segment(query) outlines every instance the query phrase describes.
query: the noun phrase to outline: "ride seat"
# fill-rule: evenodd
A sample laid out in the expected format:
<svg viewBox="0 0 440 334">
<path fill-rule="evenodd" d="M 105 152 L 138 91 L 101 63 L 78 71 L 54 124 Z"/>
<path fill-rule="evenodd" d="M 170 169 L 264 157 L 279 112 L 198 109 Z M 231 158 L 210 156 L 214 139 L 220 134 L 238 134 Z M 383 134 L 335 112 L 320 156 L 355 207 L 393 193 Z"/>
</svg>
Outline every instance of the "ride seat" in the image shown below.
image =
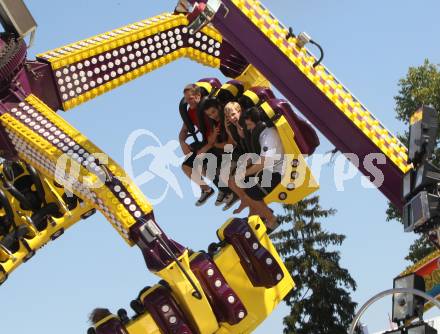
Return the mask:
<svg viewBox="0 0 440 334">
<path fill-rule="evenodd" d="M 238 100 L 242 95 L 244 91 L 244 87 L 243 83 L 237 80 L 230 80 L 221 86 L 219 90 L 217 91 L 216 96 L 222 106 L 224 106 L 229 102 L 234 101 L 238 101 Z"/>
<path fill-rule="evenodd" d="M 267 101 L 271 99 L 275 99 L 275 95 L 271 89 L 267 87 L 252 87 L 244 92 L 238 101 L 241 106 L 243 111 L 253 107 L 258 106 Z"/>
<path fill-rule="evenodd" d="M 284 278 L 283 270 L 271 253 L 264 247 L 248 223 L 249 218 L 241 219 L 235 218 L 224 224 L 217 232 L 220 241 L 225 241 L 232 246 L 240 258 L 241 264 L 249 279 L 254 287 L 264 287 L 267 289 L 274 287 Z"/>
<path fill-rule="evenodd" d="M 33 167 L 22 162 L 11 162 L 4 165 L 4 171 L 3 183 L 6 190 L 16 199 L 19 204 L 20 209 L 32 212 L 29 223 L 32 223 L 31 229 L 35 228 L 39 233 L 48 227 L 48 217 L 51 216 L 58 217 L 62 216 L 56 203 L 47 203 L 44 189 L 40 177 L 37 172 Z"/>
<path fill-rule="evenodd" d="M 192 254 L 190 258 L 190 266 L 192 271 L 197 278 L 205 293 L 212 307 L 218 322 L 228 323 L 230 325 L 235 325 L 242 321 L 247 315 L 247 311 L 245 307 L 236 292 L 231 288 L 213 260 L 209 255 L 203 252 Z"/>
<path fill-rule="evenodd" d="M 102 320 L 95 324 L 95 328 L 94 332 L 97 334 L 129 334 L 125 327 L 122 323 L 119 317 L 118 317 L 114 315 L 110 315 Z M 92 332 L 91 330 L 90 333 Z"/>
<path fill-rule="evenodd" d="M 139 298 L 145 307 L 151 315 L 161 330 L 165 334 L 193 334 L 194 332 L 190 327 L 187 319 L 178 304 L 172 296 L 169 290 L 161 285 L 157 285 L 152 288 L 142 293 L 143 294 Z"/>
<path fill-rule="evenodd" d="M 213 96 L 222 85 L 220 81 L 216 78 L 204 78 L 199 80 L 194 84 L 202 89 L 202 97 L 209 96 Z"/>
<path fill-rule="evenodd" d="M 1 285 L 8 279 L 8 275 L 6 271 L 3 267 L 4 266 L 0 265 L 0 285 Z"/>
<path fill-rule="evenodd" d="M 14 218 L 14 214 L 8 199 L 5 194 L 1 189 L 0 192 L 0 237 L 5 235 L 9 233 L 11 229 L 15 224 Z"/>
<path fill-rule="evenodd" d="M 319 140 L 313 128 L 306 122 L 296 115 L 288 103 L 284 100 L 272 99 L 260 104 L 260 109 L 275 127 L 280 137 L 283 146 L 285 157 L 285 171 L 281 183 L 270 193 L 264 199 L 265 203 L 277 202 L 285 204 L 294 204 L 319 189 L 319 185 L 314 178 L 305 160 L 304 154 L 312 154 L 319 144 Z"/>
<path fill-rule="evenodd" d="M 0 262 L 5 262 L 11 258 L 16 253 L 20 250 L 21 244 L 20 244 L 24 237 L 30 232 L 28 227 L 24 225 L 20 225 L 4 236 L 0 241 Z"/>
</svg>

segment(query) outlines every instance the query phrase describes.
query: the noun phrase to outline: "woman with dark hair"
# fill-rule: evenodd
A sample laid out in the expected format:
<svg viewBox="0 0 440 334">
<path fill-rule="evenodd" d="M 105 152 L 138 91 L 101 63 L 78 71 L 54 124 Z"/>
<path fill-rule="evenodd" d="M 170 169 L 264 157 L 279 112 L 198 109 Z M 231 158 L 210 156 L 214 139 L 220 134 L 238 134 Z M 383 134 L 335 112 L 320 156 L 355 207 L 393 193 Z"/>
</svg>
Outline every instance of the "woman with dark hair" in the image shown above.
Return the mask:
<svg viewBox="0 0 440 334">
<path fill-rule="evenodd" d="M 194 162 L 200 149 L 205 149 L 210 140 L 207 131 L 208 127 L 206 123 L 206 117 L 200 114 L 200 107 L 203 89 L 195 84 L 191 84 L 184 87 L 184 97 L 181 103 L 180 110 L 181 115 L 184 120 L 179 136 L 179 140 L 182 150 L 186 157 L 182 165 L 182 169 L 185 175 L 199 186 L 202 193 L 196 202 L 196 206 L 201 206 L 214 194 L 214 190 L 205 181 L 203 171 L 198 172 L 194 170 Z M 189 146 L 186 142 L 189 132 L 196 141 Z M 198 140 L 196 133 L 198 129 L 202 134 L 202 140 Z M 206 89 L 203 94 L 207 94 Z"/>
<path fill-rule="evenodd" d="M 215 132 L 215 140 L 212 146 L 203 147 L 199 151 L 199 153 L 203 153 L 210 149 L 214 149 L 215 153 L 222 152 L 224 149 L 225 145 L 232 143 L 224 126 L 225 122 L 225 118 L 223 110 L 219 101 L 215 98 L 208 98 L 202 102 L 201 111 L 207 116 L 209 121 L 207 122 L 206 129 L 203 129 L 204 133 L 204 137 L 209 138 Z"/>
<path fill-rule="evenodd" d="M 203 115 L 207 117 L 208 121 L 206 127 L 201 130 L 204 137 L 208 139 L 205 145 L 197 151 L 198 154 L 208 153 L 212 154 L 211 158 L 215 158 L 216 162 L 214 166 L 208 163 L 206 167 L 209 169 L 205 175 L 210 176 L 213 182 L 219 190 L 219 193 L 215 205 L 221 205 L 227 197 L 229 201 L 224 209 L 228 209 L 233 202 L 229 199 L 231 192 L 227 186 L 219 185 L 219 178 L 223 155 L 228 153 L 226 145 L 232 145 L 233 142 L 225 128 L 225 118 L 221 104 L 216 98 L 208 98 L 201 103 L 200 110 Z M 201 154 L 200 159 L 204 159 L 207 157 L 202 155 Z"/>
</svg>

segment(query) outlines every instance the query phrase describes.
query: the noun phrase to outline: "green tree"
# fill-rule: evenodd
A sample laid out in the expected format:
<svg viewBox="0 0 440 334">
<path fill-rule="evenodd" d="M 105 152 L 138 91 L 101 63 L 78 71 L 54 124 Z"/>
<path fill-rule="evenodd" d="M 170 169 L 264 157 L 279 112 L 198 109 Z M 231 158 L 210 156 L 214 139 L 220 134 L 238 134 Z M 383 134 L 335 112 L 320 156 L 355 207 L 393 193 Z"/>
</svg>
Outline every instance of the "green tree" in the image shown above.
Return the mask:
<svg viewBox="0 0 440 334">
<path fill-rule="evenodd" d="M 425 60 L 423 65 L 416 67 L 410 67 L 406 76 L 398 81 L 399 91 L 395 98 L 396 107 L 395 108 L 397 119 L 402 121 L 409 126 L 409 119 L 411 114 L 423 105 L 430 105 L 440 112 L 440 67 Z M 417 262 L 435 250 L 425 236 L 421 236 L 410 247 L 408 256 L 405 259 L 413 263 Z M 401 222 L 401 217 L 400 213 L 393 205 L 389 204 L 387 211 L 387 220 L 396 220 Z M 408 143 L 408 132 L 403 135 L 399 136 L 403 143 Z M 438 163 L 440 159 L 440 151 L 438 148 L 435 153 Z M 440 132 L 437 137 L 440 138 Z"/>
<path fill-rule="evenodd" d="M 347 270 L 339 266 L 340 257 L 339 252 L 334 250 L 335 246 L 341 245 L 346 236 L 324 231 L 319 220 L 334 215 L 335 209 L 325 210 L 319 204 L 319 197 L 317 196 L 302 201 L 294 205 L 284 205 L 284 214 L 278 217 L 285 228 L 273 235 L 273 240 L 296 284 L 296 288 L 286 296 L 285 301 L 290 308 L 290 314 L 284 318 L 284 334 L 346 334 L 354 315 L 356 304 L 350 297 L 350 292 L 356 290 L 356 283 Z"/>
</svg>

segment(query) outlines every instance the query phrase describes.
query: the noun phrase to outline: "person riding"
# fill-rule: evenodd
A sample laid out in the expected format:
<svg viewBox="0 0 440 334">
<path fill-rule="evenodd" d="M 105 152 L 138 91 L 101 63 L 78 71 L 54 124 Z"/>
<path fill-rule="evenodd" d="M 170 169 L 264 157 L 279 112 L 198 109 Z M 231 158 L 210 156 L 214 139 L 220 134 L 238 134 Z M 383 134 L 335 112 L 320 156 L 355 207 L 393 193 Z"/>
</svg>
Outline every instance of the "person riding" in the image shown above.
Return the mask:
<svg viewBox="0 0 440 334">
<path fill-rule="evenodd" d="M 202 81 L 195 84 L 187 85 L 184 89 L 184 97 L 180 106 L 180 111 L 184 122 L 179 134 L 179 139 L 182 150 L 186 157 L 182 165 L 182 169 L 184 173 L 189 179 L 198 184 L 201 190 L 201 194 L 199 198 L 196 202 L 196 206 L 201 206 L 215 193 L 214 189 L 208 185 L 204 178 L 206 175 L 206 165 L 200 169 L 194 168 L 194 162 L 198 154 L 203 153 L 213 153 L 221 162 L 221 152 L 223 148 L 217 145 L 211 145 L 213 141 L 217 141 L 217 135 L 214 130 L 213 125 L 214 120 L 210 119 L 201 108 L 202 101 L 209 99 L 209 94 L 212 94 L 218 84 L 214 79 L 205 79 L 208 81 Z M 216 202 L 217 205 L 222 203 L 224 199 L 224 193 L 219 188 L 219 193 Z M 186 142 L 188 134 L 194 138 L 194 142 L 189 145 Z M 218 178 L 216 173 L 211 181 L 218 187 Z M 199 136 L 196 135 L 199 131 Z M 200 135 L 202 139 L 199 139 Z"/>
<path fill-rule="evenodd" d="M 223 84 L 218 90 L 215 95 L 216 98 L 220 105 L 220 108 L 225 116 L 225 107 L 228 103 L 233 102 L 237 102 L 239 98 L 243 95 L 244 89 L 244 84 L 237 80 L 230 80 Z M 223 211 L 227 210 L 231 207 L 238 201 L 238 197 L 228 188 L 220 188 L 218 196 L 215 205 L 219 205 L 224 204 Z M 226 161 L 231 159 L 231 167 L 233 171 L 235 164 L 237 158 L 237 154 L 238 150 L 235 144 L 235 141 L 232 137 L 231 133 L 228 128 L 229 127 L 228 120 L 226 117 L 223 117 L 223 126 L 234 144 L 233 150 L 232 152 L 228 151 L 223 153 L 225 154 L 230 153 L 230 157 L 227 158 Z"/>
<path fill-rule="evenodd" d="M 216 206 L 225 203 L 223 211 L 227 210 L 231 207 L 238 201 L 238 197 L 228 188 L 227 184 L 219 184 L 222 165 L 223 157 L 230 153 L 233 147 L 233 141 L 228 132 L 225 126 L 225 118 L 220 101 L 216 98 L 211 98 L 204 101 L 201 108 L 203 112 L 209 119 L 211 123 L 210 125 L 211 131 L 207 134 L 208 138 L 212 135 L 215 136 L 215 140 L 211 137 L 212 142 L 207 145 L 198 152 L 201 153 L 211 153 L 216 157 L 217 165 L 213 182 L 219 189 L 219 196 L 217 197 Z"/>
<path fill-rule="evenodd" d="M 225 127 L 227 132 L 232 139 L 234 143 L 234 150 L 233 157 L 234 155 L 233 161 L 237 161 L 240 156 L 247 151 L 246 147 L 245 130 L 240 121 L 242 114 L 242 110 L 240 104 L 237 102 L 230 102 L 225 105 L 224 111 L 225 119 Z"/>
<path fill-rule="evenodd" d="M 272 211 L 264 202 L 264 198 L 281 182 L 284 168 L 284 152 L 281 140 L 275 127 L 268 127 L 261 119 L 261 112 L 256 106 L 243 112 L 242 117 L 246 129 L 250 137 L 247 142 L 247 153 L 257 154 L 258 159 L 252 159 L 252 163 L 247 163 L 249 160 L 249 156 L 244 159 L 244 163 L 240 164 L 240 160 L 234 177 L 229 178 L 229 188 L 237 194 L 241 201 L 240 207 L 233 212 L 239 214 L 244 208 L 249 207 L 249 215 L 258 215 L 263 218 L 269 230 L 275 229 L 278 225 L 277 220 Z"/>
<path fill-rule="evenodd" d="M 231 173 L 235 173 L 236 167 L 237 169 L 237 164 L 241 156 L 247 152 L 248 150 L 246 143 L 246 130 L 242 123 L 243 123 L 241 105 L 237 102 L 233 101 L 226 104 L 224 108 L 225 122 L 225 127 L 226 131 L 233 142 L 234 147 L 232 152 Z M 230 191 L 230 195 L 226 196 L 226 203 L 224 210 L 228 209 L 240 199 L 233 191 Z"/>
<path fill-rule="evenodd" d="M 202 175 L 193 175 L 193 166 L 198 150 L 203 147 L 203 142 L 199 140 L 195 133 L 200 127 L 198 112 L 198 107 L 202 97 L 202 92 L 200 87 L 194 84 L 188 84 L 183 91 L 184 97 L 181 103 L 181 112 L 182 118 L 188 120 L 183 122 L 179 135 L 179 140 L 182 151 L 186 157 L 182 165 L 182 169 L 185 175 L 191 180 L 192 180 L 198 184 L 201 190 L 201 197 L 197 200 L 196 205 L 199 206 L 205 203 L 208 198 L 214 194 L 213 190 L 203 179 Z M 193 144 L 188 144 L 186 141 L 188 134 L 192 135 L 194 139 Z"/>
</svg>

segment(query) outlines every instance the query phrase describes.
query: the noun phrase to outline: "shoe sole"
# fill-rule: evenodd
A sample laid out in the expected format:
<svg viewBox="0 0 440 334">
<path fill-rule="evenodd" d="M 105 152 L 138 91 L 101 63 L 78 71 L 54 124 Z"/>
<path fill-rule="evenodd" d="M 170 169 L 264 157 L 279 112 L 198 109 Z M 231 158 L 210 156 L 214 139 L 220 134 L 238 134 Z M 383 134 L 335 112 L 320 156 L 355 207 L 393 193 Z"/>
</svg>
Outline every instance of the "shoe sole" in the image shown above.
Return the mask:
<svg viewBox="0 0 440 334">
<path fill-rule="evenodd" d="M 197 201 L 195 205 L 198 207 L 204 205 L 209 198 L 213 196 L 215 192 L 213 191 L 212 190 L 211 194 L 210 194 L 205 198 L 203 202 L 201 202 Z"/>
<path fill-rule="evenodd" d="M 239 200 L 238 199 L 229 204 L 225 205 L 225 207 L 223 207 L 222 211 L 226 211 L 233 207 Z"/>
<path fill-rule="evenodd" d="M 218 202 L 218 201 L 215 202 L 215 206 L 220 206 L 226 202 L 223 200 L 221 201 Z"/>
</svg>

